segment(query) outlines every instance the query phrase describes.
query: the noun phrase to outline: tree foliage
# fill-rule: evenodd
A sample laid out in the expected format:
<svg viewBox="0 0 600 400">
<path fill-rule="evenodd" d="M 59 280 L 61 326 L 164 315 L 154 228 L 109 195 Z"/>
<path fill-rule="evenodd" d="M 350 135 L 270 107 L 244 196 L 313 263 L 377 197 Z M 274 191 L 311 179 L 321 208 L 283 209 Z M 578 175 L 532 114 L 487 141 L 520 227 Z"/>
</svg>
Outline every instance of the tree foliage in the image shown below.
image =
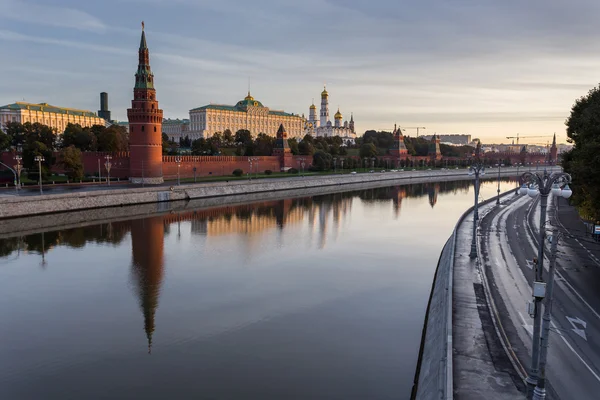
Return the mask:
<svg viewBox="0 0 600 400">
<path fill-rule="evenodd" d="M 364 143 L 360 148 L 360 153 L 359 153 L 361 158 L 369 158 L 373 157 L 377 155 L 377 149 L 374 143 Z"/>
<path fill-rule="evenodd" d="M 573 179 L 573 201 L 578 207 L 582 216 L 591 218 L 596 221 L 600 220 L 600 96 L 600 87 L 595 87 L 589 91 L 587 95 L 577 99 L 566 122 L 568 141 L 574 144 L 574 148 L 563 156 L 563 166 L 566 172 L 570 173 Z"/>
<path fill-rule="evenodd" d="M 3 151 L 9 148 L 10 146 L 10 137 L 6 134 L 0 129 L 0 151 Z"/>
<path fill-rule="evenodd" d="M 313 169 L 320 171 L 325 171 L 331 169 L 332 163 L 332 158 L 331 154 L 324 152 L 326 151 L 319 150 L 314 153 L 313 158 Z"/>
<path fill-rule="evenodd" d="M 60 164 L 65 170 L 67 176 L 72 180 L 82 180 L 84 173 L 84 168 L 82 160 L 82 154 L 80 150 L 73 145 L 62 149 L 60 153 Z"/>
</svg>

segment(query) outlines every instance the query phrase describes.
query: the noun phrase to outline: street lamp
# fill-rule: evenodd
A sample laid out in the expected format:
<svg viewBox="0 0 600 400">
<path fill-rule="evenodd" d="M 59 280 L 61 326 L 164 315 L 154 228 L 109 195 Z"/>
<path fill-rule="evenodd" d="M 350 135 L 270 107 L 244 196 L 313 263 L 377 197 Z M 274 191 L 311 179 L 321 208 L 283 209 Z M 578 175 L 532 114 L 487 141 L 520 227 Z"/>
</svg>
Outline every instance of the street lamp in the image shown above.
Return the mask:
<svg viewBox="0 0 600 400">
<path fill-rule="evenodd" d="M 497 198 L 496 205 L 499 206 L 500 204 L 500 171 L 501 165 L 499 162 L 497 165 L 498 169 L 497 182 Z"/>
<path fill-rule="evenodd" d="M 338 173 L 337 172 L 336 170 L 337 158 L 335 157 L 333 157 L 334 169 L 334 174 Z"/>
<path fill-rule="evenodd" d="M 17 163 L 15 170 L 16 170 L 17 179 L 16 186 L 17 190 L 19 190 L 21 186 L 21 182 L 20 177 L 22 168 L 21 163 L 22 157 L 18 155 L 17 154 L 14 158 L 14 159 Z"/>
<path fill-rule="evenodd" d="M 177 163 L 178 170 L 177 168 L 177 185 L 180 186 L 180 170 L 181 158 L 180 156 L 176 156 L 175 158 L 175 162 Z"/>
<path fill-rule="evenodd" d="M 304 174 L 305 158 L 301 157 L 302 158 L 298 158 L 297 161 L 301 167 L 302 175 L 303 176 Z"/>
<path fill-rule="evenodd" d="M 111 160 L 113 156 L 107 155 L 105 157 L 105 164 L 104 164 L 107 171 L 107 185 L 110 186 L 110 170 L 112 166 Z"/>
<path fill-rule="evenodd" d="M 343 174 L 344 164 L 345 159 L 344 158 L 340 158 L 341 167 L 342 171 L 341 173 Z"/>
<path fill-rule="evenodd" d="M 468 174 L 475 177 L 474 186 L 474 206 L 473 225 L 472 236 L 471 249 L 469 257 L 473 259 L 477 258 L 476 235 L 477 231 L 478 209 L 479 187 L 479 176 L 485 176 L 485 167 L 482 162 L 478 160 L 470 166 Z"/>
<path fill-rule="evenodd" d="M 34 161 L 38 162 L 39 176 L 39 183 L 40 195 L 44 194 L 43 193 L 42 184 L 41 163 L 45 161 L 45 158 L 42 156 L 36 156 L 34 159 Z"/>
<path fill-rule="evenodd" d="M 376 159 L 377 158 L 373 157 L 371 159 L 371 168 L 374 169 L 374 166 Z"/>
<path fill-rule="evenodd" d="M 248 176 L 250 181 L 251 180 L 252 166 L 252 160 L 254 160 L 250 157 L 248 157 L 249 167 L 249 171 Z"/>
<path fill-rule="evenodd" d="M 544 351 L 543 369 L 540 374 L 540 343 L 544 343 L 547 347 L 547 336 L 540 339 L 541 333 L 541 302 L 544 297 L 543 267 L 544 255 L 544 243 L 546 235 L 545 228 L 546 218 L 547 200 L 550 193 L 567 198 L 571 196 L 572 192 L 568 185 L 571 181 L 571 177 L 568 173 L 557 172 L 549 174 L 545 170 L 543 174 L 527 172 L 522 175 L 522 181 L 530 183 L 528 187 L 526 183 L 518 190 L 521 195 L 527 194 L 534 199 L 539 194 L 541 199 L 540 224 L 540 228 L 538 248 L 538 261 L 535 269 L 534 284 L 534 323 L 532 353 L 532 360 L 529 375 L 526 380 L 527 386 L 527 398 L 530 399 L 533 397 L 537 399 L 545 398 L 545 353 Z M 542 288 L 542 292 L 538 292 L 538 288 Z M 565 185 L 563 189 L 559 186 Z"/>
</svg>

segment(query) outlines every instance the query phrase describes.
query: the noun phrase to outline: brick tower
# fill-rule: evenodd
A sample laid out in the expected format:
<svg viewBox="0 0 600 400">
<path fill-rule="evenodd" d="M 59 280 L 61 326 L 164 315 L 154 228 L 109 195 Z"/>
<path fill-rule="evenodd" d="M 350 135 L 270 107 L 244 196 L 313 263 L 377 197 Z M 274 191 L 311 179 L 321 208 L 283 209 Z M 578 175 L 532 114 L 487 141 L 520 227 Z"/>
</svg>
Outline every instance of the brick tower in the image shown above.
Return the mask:
<svg viewBox="0 0 600 400">
<path fill-rule="evenodd" d="M 292 167 L 293 161 L 291 150 L 288 143 L 288 135 L 286 130 L 282 123 L 280 125 L 277 134 L 272 154 L 274 156 L 278 156 L 280 159 L 280 171 L 286 171 Z"/>
<path fill-rule="evenodd" d="M 143 21 L 139 54 L 139 62 L 137 71 L 135 75 L 134 98 L 132 102 L 132 106 L 128 111 L 130 159 L 130 181 L 134 183 L 159 184 L 163 182 L 162 163 L 162 127 L 163 111 L 159 109 L 154 86 L 154 77 L 151 71 L 149 60 L 149 52 L 146 42 Z"/>
<path fill-rule="evenodd" d="M 550 149 L 549 156 L 549 164 L 552 165 L 556 165 L 557 161 L 557 149 L 556 140 L 556 136 L 554 133 L 552 145 Z"/>
<path fill-rule="evenodd" d="M 395 125 L 393 135 L 394 139 L 392 147 L 389 152 L 393 157 L 397 157 L 398 159 L 407 157 L 408 153 L 407 149 L 404 142 L 404 137 L 402 133 L 402 129 Z"/>
</svg>

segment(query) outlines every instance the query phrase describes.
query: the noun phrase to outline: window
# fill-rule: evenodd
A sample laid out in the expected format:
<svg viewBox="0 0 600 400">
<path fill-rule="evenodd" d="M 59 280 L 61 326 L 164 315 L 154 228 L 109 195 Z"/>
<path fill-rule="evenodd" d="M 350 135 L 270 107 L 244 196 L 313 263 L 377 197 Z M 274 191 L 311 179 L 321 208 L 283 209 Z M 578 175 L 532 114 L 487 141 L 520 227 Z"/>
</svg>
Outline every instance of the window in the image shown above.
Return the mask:
<svg viewBox="0 0 600 400">
<path fill-rule="evenodd" d="M 142 126 L 141 129 L 142 132 L 144 132 L 144 128 L 146 127 Z"/>
<path fill-rule="evenodd" d="M 154 128 L 154 132 L 157 132 L 156 125 Z"/>
</svg>

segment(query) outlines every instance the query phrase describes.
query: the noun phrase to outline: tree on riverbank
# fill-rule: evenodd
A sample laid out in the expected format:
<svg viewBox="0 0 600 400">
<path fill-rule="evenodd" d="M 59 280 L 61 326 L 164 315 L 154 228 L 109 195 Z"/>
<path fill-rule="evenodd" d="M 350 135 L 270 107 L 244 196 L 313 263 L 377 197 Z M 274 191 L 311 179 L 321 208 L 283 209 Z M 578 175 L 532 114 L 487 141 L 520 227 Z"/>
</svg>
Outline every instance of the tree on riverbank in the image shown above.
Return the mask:
<svg viewBox="0 0 600 400">
<path fill-rule="evenodd" d="M 600 220 L 600 114 L 600 87 L 595 87 L 589 91 L 587 95 L 577 99 L 571 110 L 571 114 L 565 123 L 567 127 L 568 142 L 574 144 L 573 149 L 563 155 L 563 166 L 566 172 L 570 173 L 574 181 L 572 202 L 578 207 L 581 215 L 596 220 Z"/>
</svg>

